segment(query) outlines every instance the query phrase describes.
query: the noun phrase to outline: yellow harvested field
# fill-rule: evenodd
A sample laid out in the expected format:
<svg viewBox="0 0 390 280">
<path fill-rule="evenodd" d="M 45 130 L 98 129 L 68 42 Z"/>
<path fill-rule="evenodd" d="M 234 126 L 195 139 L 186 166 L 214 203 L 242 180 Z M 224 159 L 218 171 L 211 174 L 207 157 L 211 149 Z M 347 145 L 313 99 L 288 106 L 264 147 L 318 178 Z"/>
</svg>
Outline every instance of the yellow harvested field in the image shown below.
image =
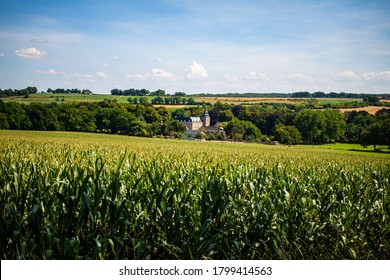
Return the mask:
<svg viewBox="0 0 390 280">
<path fill-rule="evenodd" d="M 342 113 L 352 111 L 365 111 L 369 113 L 369 114 L 373 114 L 373 115 L 380 110 L 385 108 L 389 108 L 390 107 L 380 106 L 365 106 L 367 107 L 355 108 L 347 108 L 339 109 Z"/>
<path fill-rule="evenodd" d="M 303 100 L 297 99 L 295 100 L 287 98 L 269 98 L 265 97 L 261 98 L 255 97 L 196 97 L 196 101 L 200 102 L 204 101 L 205 102 L 215 103 L 218 101 L 225 103 L 239 104 L 248 103 L 262 102 L 267 103 L 291 103 L 300 102 Z"/>
<path fill-rule="evenodd" d="M 164 107 L 169 109 L 173 109 L 184 108 L 193 106 L 195 105 L 186 105 L 180 104 L 178 105 L 174 104 L 176 105 L 168 104 L 152 104 L 154 108 L 155 107 Z"/>
</svg>

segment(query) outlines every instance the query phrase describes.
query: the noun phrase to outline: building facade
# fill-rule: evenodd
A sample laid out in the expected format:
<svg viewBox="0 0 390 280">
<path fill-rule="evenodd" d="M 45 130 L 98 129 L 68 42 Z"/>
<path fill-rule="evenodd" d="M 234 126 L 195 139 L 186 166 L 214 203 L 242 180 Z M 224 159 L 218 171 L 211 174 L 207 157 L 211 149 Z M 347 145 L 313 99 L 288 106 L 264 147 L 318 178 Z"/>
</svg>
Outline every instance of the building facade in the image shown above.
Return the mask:
<svg viewBox="0 0 390 280">
<path fill-rule="evenodd" d="M 206 109 L 205 111 L 201 117 L 179 117 L 175 119 L 179 121 L 188 128 L 187 129 L 187 130 L 194 131 L 196 131 L 203 127 L 209 127 L 210 125 L 210 117 Z"/>
</svg>

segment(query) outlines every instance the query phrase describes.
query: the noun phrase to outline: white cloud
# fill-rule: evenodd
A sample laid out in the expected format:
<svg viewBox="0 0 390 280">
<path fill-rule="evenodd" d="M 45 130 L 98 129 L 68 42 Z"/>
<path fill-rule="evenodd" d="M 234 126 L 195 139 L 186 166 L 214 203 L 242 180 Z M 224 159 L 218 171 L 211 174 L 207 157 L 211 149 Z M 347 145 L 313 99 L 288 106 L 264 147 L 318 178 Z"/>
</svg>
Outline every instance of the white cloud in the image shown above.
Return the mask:
<svg viewBox="0 0 390 280">
<path fill-rule="evenodd" d="M 313 82 L 313 80 L 310 76 L 300 73 L 296 73 L 288 75 L 288 78 L 293 81 L 302 82 Z"/>
<path fill-rule="evenodd" d="M 367 80 L 377 80 L 386 81 L 390 81 L 390 71 L 381 71 L 379 72 L 365 72 L 363 75 L 363 77 Z"/>
<path fill-rule="evenodd" d="M 155 80 L 165 80 L 172 81 L 176 80 L 176 78 L 174 74 L 170 72 L 166 71 L 162 69 L 154 69 L 156 68 L 152 69 L 150 73 L 142 74 L 127 74 L 125 75 L 128 79 L 140 81 L 148 79 Z"/>
<path fill-rule="evenodd" d="M 50 70 L 39 70 L 36 72 L 43 74 L 56 75 L 61 74 L 65 74 L 65 72 L 63 71 L 59 71 L 59 72 L 53 69 L 48 69 Z"/>
<path fill-rule="evenodd" d="M 352 71 L 346 71 L 342 72 L 338 74 L 339 78 L 350 81 L 356 81 L 360 80 L 360 77 L 357 75 Z"/>
<path fill-rule="evenodd" d="M 107 78 L 107 74 L 103 73 L 105 72 L 98 71 L 100 72 L 96 72 L 96 76 L 100 77 L 101 78 Z"/>
<path fill-rule="evenodd" d="M 78 80 L 82 82 L 85 81 L 92 83 L 94 83 L 96 82 L 95 77 L 96 79 L 97 73 L 96 76 L 89 74 L 82 74 L 78 72 L 74 73 L 73 73 L 69 76 Z M 82 87 L 81 85 L 80 87 Z"/>
<path fill-rule="evenodd" d="M 111 66 L 107 63 L 103 63 L 101 64 L 105 67 L 109 67 Z"/>
<path fill-rule="evenodd" d="M 28 49 L 20 48 L 22 49 L 18 50 L 15 51 L 15 55 L 25 58 L 32 59 L 40 59 L 47 55 L 48 54 L 44 51 L 39 50 L 35 48 L 26 48 Z"/>
<path fill-rule="evenodd" d="M 78 72 L 74 73 L 70 76 L 78 78 L 82 78 L 82 75 Z"/>
<path fill-rule="evenodd" d="M 152 69 L 151 76 L 153 78 L 168 80 L 173 80 L 175 79 L 175 75 L 173 73 L 160 69 Z"/>
<path fill-rule="evenodd" d="M 92 75 L 88 74 L 84 74 L 83 77 L 88 79 L 92 79 L 95 77 Z"/>
<path fill-rule="evenodd" d="M 6 56 L 2 53 L 0 53 L 0 58 Z"/>
<path fill-rule="evenodd" d="M 194 61 L 186 75 L 187 78 L 190 79 L 199 79 L 208 78 L 208 73 L 204 66 Z"/>
<path fill-rule="evenodd" d="M 251 76 L 255 76 L 258 74 L 256 72 L 251 70 L 252 71 L 249 71 L 248 75 Z"/>
<path fill-rule="evenodd" d="M 94 76 L 90 74 L 86 74 L 82 75 L 82 77 L 83 78 L 87 81 L 91 83 L 95 83 L 96 81 Z"/>
<path fill-rule="evenodd" d="M 258 73 L 255 71 L 251 70 L 250 72 L 249 70 L 247 77 L 245 78 L 252 80 L 268 80 L 270 79 L 269 76 L 264 74 Z"/>
<path fill-rule="evenodd" d="M 145 79 L 147 75 L 137 74 L 126 74 L 126 76 L 125 74 L 126 78 L 133 80 L 145 80 Z"/>
</svg>

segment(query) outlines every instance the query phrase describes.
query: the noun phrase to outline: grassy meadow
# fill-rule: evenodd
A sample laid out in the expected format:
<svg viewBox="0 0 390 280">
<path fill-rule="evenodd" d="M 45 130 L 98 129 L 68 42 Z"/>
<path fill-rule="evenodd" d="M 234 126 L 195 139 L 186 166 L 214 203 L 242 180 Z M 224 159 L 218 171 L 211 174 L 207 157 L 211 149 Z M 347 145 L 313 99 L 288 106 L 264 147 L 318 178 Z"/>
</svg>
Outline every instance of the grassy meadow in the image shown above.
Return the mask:
<svg viewBox="0 0 390 280">
<path fill-rule="evenodd" d="M 13 131 L 0 130 L 0 186 L 1 214 L 0 237 L 1 259 L 390 259 L 390 155 L 385 153 L 358 152 L 340 144 L 319 146 L 288 146 L 219 142 L 204 142 L 142 138 L 111 135 L 61 132 Z"/>
</svg>

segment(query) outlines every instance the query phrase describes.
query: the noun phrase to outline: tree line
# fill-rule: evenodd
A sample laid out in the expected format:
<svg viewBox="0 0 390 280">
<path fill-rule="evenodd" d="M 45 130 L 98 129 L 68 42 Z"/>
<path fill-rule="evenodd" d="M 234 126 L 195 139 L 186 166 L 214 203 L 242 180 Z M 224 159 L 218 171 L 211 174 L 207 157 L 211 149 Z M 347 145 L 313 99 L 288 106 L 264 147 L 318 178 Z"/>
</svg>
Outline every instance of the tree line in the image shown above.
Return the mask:
<svg viewBox="0 0 390 280">
<path fill-rule="evenodd" d="M 192 96 L 205 97 L 211 97 L 215 96 L 222 97 L 239 97 L 264 98 L 268 97 L 275 98 L 333 98 L 363 99 L 363 98 L 373 96 L 379 99 L 390 99 L 390 94 L 382 93 L 384 94 L 374 94 L 358 93 L 332 92 L 326 93 L 321 91 L 313 92 L 313 93 L 306 91 L 299 91 L 301 92 L 285 93 L 277 93 L 273 92 L 267 93 L 230 93 L 218 94 L 218 95 L 210 93 L 203 93 L 195 94 Z"/>
<path fill-rule="evenodd" d="M 162 96 L 169 95 L 171 94 L 166 94 L 165 90 L 159 89 L 155 91 L 150 91 L 146 89 L 133 89 L 135 88 L 126 89 L 124 90 L 115 88 L 111 90 L 111 95 L 128 96 Z M 174 96 L 186 96 L 186 93 L 182 92 L 175 92 Z"/>
<path fill-rule="evenodd" d="M 29 87 L 22 89 L 0 89 L 0 97 L 17 96 L 26 96 L 26 95 L 38 93 L 38 91 L 37 87 L 35 87 L 29 86 Z M 66 89 L 60 88 L 54 89 L 48 88 L 46 92 L 50 94 L 92 94 L 92 91 L 88 89 L 79 89 L 75 88 L 71 89 Z"/>
<path fill-rule="evenodd" d="M 60 88 L 54 89 L 48 88 L 46 93 L 57 94 L 92 94 L 92 91 L 88 89 L 79 89 L 75 88 L 71 89 L 66 89 Z"/>
<path fill-rule="evenodd" d="M 161 96 L 157 96 L 150 100 L 150 103 L 148 98 L 144 96 L 135 96 L 133 97 L 128 97 L 127 101 L 132 104 L 141 104 L 145 105 L 154 104 L 159 105 L 157 104 L 174 105 L 200 105 L 204 103 L 200 102 L 202 103 L 197 102 L 191 97 L 169 96 L 164 96 L 166 97 Z"/>
<path fill-rule="evenodd" d="M 38 88 L 34 87 L 29 86 L 29 87 L 22 89 L 0 89 L 0 97 L 15 96 L 25 96 L 29 94 L 33 94 L 38 92 Z"/>
<path fill-rule="evenodd" d="M 259 105 L 248 106 L 224 104 L 219 101 L 207 108 L 211 119 L 211 124 L 223 128 L 224 134 L 210 134 L 201 136 L 210 139 L 228 139 L 236 141 L 245 141 L 264 142 L 277 141 L 284 144 L 320 144 L 336 142 L 343 142 L 358 143 L 365 146 L 372 145 L 385 145 L 390 146 L 390 109 L 383 109 L 372 115 L 364 111 L 353 111 L 342 114 L 337 110 L 328 109 L 324 110 L 316 110 L 289 104 Z M 145 104 L 128 104 L 109 102 L 52 103 L 48 104 L 33 102 L 29 104 L 25 104 L 14 102 L 4 102 L 0 100 L 0 129 L 52 130 L 111 133 L 147 137 L 161 136 L 182 138 L 186 130 L 185 126 L 175 118 L 185 116 L 201 116 L 206 108 L 200 106 L 195 106 L 177 109 L 172 111 L 164 107 L 155 107 Z"/>
<path fill-rule="evenodd" d="M 185 130 L 185 126 L 173 118 L 170 110 L 164 107 L 156 108 L 139 104 L 135 105 L 127 104 L 102 102 L 94 103 L 89 102 L 59 103 L 54 102 L 49 104 L 36 102 L 25 104 L 14 102 L 4 102 L 0 100 L 0 129 L 38 130 L 61 131 L 95 132 L 111 133 L 138 136 L 151 137 L 157 135 L 176 137 L 183 137 Z"/>
<path fill-rule="evenodd" d="M 284 144 L 292 145 L 301 143 L 306 144 L 322 144 L 336 142 L 341 142 L 358 143 L 364 146 L 373 145 L 385 145 L 390 147 L 390 109 L 383 109 L 372 115 L 364 111 L 352 111 L 342 114 L 340 111 L 331 109 L 320 110 L 307 108 L 291 104 L 287 105 L 281 104 L 248 106 L 223 104 L 218 101 L 209 112 L 213 124 L 218 122 L 227 124 L 225 128 L 230 137 L 247 140 L 248 136 L 248 132 L 244 129 L 246 121 L 252 124 L 260 131 L 252 134 L 249 138 L 257 134 L 259 138 L 266 141 L 274 140 Z"/>
</svg>

